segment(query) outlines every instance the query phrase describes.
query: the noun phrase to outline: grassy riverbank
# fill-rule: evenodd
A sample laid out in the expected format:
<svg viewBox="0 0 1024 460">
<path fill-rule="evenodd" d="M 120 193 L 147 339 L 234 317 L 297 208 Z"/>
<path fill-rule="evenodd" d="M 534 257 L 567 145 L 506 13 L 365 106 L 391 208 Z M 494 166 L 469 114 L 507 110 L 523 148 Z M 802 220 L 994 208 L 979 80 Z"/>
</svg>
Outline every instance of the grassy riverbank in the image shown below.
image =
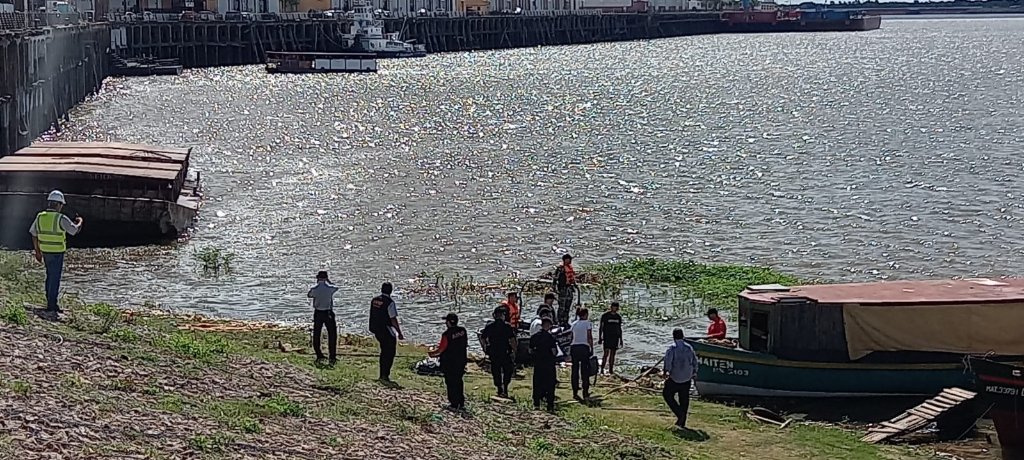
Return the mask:
<svg viewBox="0 0 1024 460">
<path fill-rule="evenodd" d="M 402 388 L 390 388 L 371 381 L 376 374 L 375 343 L 363 337 L 345 337 L 340 340 L 342 355 L 334 368 L 317 367 L 313 362 L 304 331 L 249 323 L 210 322 L 194 317 L 125 313 L 105 305 L 68 304 L 69 315 L 58 323 L 25 314 L 24 303 L 41 303 L 39 268 L 26 269 L 26 260 L 0 252 L 0 414 L 0 458 L 33 457 L 49 451 L 70 458 L 121 458 L 132 455 L 148 458 L 294 458 L 538 459 L 571 458 L 590 459 L 760 458 L 901 459 L 929 458 L 919 452 L 866 445 L 857 441 L 857 433 L 818 425 L 794 424 L 783 430 L 751 422 L 736 408 L 697 401 L 691 407 L 692 434 L 670 431 L 671 420 L 657 394 L 638 390 L 607 396 L 597 408 L 565 403 L 555 416 L 531 410 L 528 378 L 513 382 L 514 404 L 492 403 L 490 377 L 473 364 L 466 379 L 471 413 L 459 416 L 440 410 L 444 397 L 441 379 L 414 375 L 409 367 L 424 356 L 423 347 L 401 346 L 394 377 Z M 598 396 L 614 386 L 603 382 L 594 392 Z M 565 401 L 569 395 L 564 384 L 558 395 Z"/>
</svg>

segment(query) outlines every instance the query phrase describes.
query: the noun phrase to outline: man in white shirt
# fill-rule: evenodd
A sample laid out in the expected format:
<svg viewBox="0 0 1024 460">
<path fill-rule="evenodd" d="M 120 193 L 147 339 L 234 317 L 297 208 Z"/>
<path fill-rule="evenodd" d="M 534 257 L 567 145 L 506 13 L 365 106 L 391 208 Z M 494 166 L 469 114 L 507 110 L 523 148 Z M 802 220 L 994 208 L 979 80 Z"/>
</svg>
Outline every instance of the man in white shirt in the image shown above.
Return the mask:
<svg viewBox="0 0 1024 460">
<path fill-rule="evenodd" d="M 589 312 L 587 308 L 580 308 L 577 312 L 578 319 L 571 324 L 572 339 L 570 350 L 571 364 L 571 385 L 574 399 L 580 400 L 579 392 L 582 378 L 583 400 L 590 399 L 589 389 L 590 385 L 590 359 L 593 353 L 593 342 L 592 325 L 589 319 Z"/>
<path fill-rule="evenodd" d="M 552 319 L 552 322 L 554 322 L 553 314 L 553 310 L 543 309 L 545 310 L 541 310 L 539 316 L 534 319 L 531 323 L 530 328 L 530 335 L 531 337 L 542 330 L 542 322 L 544 318 Z"/>
<path fill-rule="evenodd" d="M 330 283 L 327 271 L 319 271 L 316 278 L 317 284 L 308 291 L 307 297 L 312 299 L 312 305 L 314 310 L 312 342 L 317 362 L 323 361 L 324 357 L 321 348 L 321 336 L 322 328 L 326 326 L 328 333 L 329 364 L 333 366 L 336 362 L 337 326 L 333 309 L 333 295 L 338 291 L 337 287 Z"/>
</svg>

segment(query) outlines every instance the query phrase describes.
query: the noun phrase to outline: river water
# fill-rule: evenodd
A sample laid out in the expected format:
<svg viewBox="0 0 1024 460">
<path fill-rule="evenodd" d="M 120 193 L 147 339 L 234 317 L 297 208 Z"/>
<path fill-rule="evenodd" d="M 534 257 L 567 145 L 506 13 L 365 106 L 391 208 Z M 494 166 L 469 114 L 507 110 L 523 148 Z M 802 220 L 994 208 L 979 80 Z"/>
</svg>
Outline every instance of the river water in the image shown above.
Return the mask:
<svg viewBox="0 0 1024 460">
<path fill-rule="evenodd" d="M 194 147 L 194 165 L 202 170 L 207 200 L 192 241 L 179 246 L 77 251 L 67 273 L 67 287 L 89 299 L 132 305 L 151 299 L 166 307 L 249 319 L 304 320 L 311 316 L 305 293 L 318 269 L 328 269 L 340 287 L 338 317 L 345 331 L 364 332 L 368 302 L 383 280 L 396 281 L 409 340 L 432 343 L 452 302 L 407 293 L 417 272 L 473 275 L 476 280 L 496 281 L 512 274 L 536 275 L 555 265 L 562 251 L 571 251 L 579 264 L 639 256 L 691 258 L 707 262 L 767 264 L 803 277 L 848 281 L 882 279 L 1024 274 L 1024 190 L 1020 187 L 1024 162 L 1024 18 L 885 20 L 879 32 L 702 36 L 651 41 L 434 55 L 420 60 L 382 61 L 378 75 L 267 75 L 257 66 L 192 70 L 180 77 L 109 79 L 99 97 L 79 107 L 59 137 L 65 140 L 110 140 Z M 673 327 L 704 328 L 699 317 L 656 322 L 628 321 L 626 358 L 643 363 L 660 350 Z M 214 278 L 196 272 L 193 249 L 213 246 L 234 253 L 234 274 Z M 494 303 L 480 298 L 461 307 L 469 327 L 478 327 Z"/>
</svg>

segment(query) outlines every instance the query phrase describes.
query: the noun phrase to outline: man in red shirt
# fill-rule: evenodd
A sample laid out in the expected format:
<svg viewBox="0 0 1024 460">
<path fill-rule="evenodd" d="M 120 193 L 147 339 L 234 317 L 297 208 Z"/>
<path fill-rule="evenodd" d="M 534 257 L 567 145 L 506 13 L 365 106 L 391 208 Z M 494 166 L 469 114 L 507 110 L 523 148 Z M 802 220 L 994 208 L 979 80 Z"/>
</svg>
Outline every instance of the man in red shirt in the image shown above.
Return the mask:
<svg viewBox="0 0 1024 460">
<path fill-rule="evenodd" d="M 717 339 L 726 339 L 726 332 L 727 328 L 726 323 L 719 315 L 717 309 L 712 308 L 707 311 L 707 317 L 712 323 L 708 326 L 707 333 L 708 338 Z"/>
</svg>

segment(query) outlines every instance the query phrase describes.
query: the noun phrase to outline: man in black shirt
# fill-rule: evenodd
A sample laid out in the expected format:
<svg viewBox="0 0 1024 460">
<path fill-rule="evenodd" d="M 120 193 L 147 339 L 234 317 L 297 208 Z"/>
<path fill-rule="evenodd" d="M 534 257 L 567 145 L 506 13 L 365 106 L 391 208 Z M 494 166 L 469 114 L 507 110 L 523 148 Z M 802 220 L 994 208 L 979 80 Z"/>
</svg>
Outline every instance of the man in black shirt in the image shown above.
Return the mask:
<svg viewBox="0 0 1024 460">
<path fill-rule="evenodd" d="M 483 330 L 481 334 L 485 347 L 485 351 L 489 357 L 494 384 L 497 389 L 497 395 L 502 398 L 508 398 L 508 388 L 515 370 L 513 351 L 517 348 L 516 333 L 506 321 L 506 310 L 500 307 L 494 310 L 493 315 L 494 321 L 488 324 Z"/>
<path fill-rule="evenodd" d="M 444 377 L 449 403 L 447 409 L 455 411 L 465 411 L 465 399 L 463 378 L 467 361 L 468 334 L 465 328 L 458 326 L 458 316 L 450 312 L 445 318 L 447 329 L 443 334 L 437 348 L 429 353 L 430 357 L 440 358 L 440 366 Z"/>
<path fill-rule="evenodd" d="M 546 315 L 542 320 L 542 330 L 531 337 L 530 342 L 530 348 L 533 359 L 533 400 L 535 409 L 539 410 L 542 399 L 546 401 L 546 407 L 549 412 L 554 412 L 554 398 L 556 382 L 556 357 L 558 353 L 557 341 L 550 332 L 554 322 Z"/>
<path fill-rule="evenodd" d="M 603 343 L 604 354 L 601 366 L 602 374 L 606 363 L 608 367 L 608 373 L 614 375 L 614 369 L 615 359 L 618 348 L 624 345 L 622 330 L 622 316 L 618 313 L 620 306 L 618 302 L 611 302 L 609 311 L 605 312 L 600 319 L 599 334 L 599 339 L 598 344 Z"/>
<path fill-rule="evenodd" d="M 397 307 L 391 296 L 394 288 L 390 282 L 384 282 L 381 288 L 381 295 L 374 297 L 371 301 L 369 320 L 369 331 L 374 334 L 380 346 L 379 369 L 379 381 L 386 383 L 390 382 L 390 375 L 397 349 L 397 340 L 404 340 L 397 316 Z"/>
</svg>

